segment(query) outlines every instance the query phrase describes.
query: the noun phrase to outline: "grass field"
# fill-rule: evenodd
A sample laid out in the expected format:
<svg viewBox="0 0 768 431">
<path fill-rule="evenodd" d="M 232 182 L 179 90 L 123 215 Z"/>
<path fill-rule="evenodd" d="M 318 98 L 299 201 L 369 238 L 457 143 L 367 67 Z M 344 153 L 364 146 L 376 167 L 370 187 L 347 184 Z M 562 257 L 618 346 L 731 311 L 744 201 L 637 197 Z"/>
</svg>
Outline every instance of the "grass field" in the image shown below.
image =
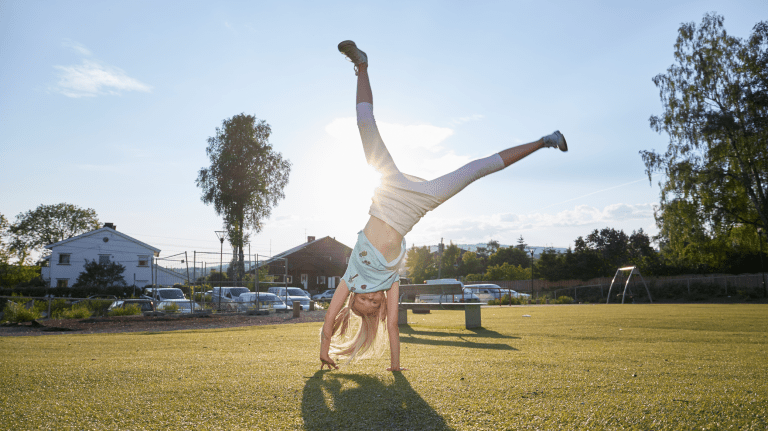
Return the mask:
<svg viewBox="0 0 768 431">
<path fill-rule="evenodd" d="M 318 371 L 318 323 L 252 327 L 232 329 L 153 333 L 4 337 L 0 339 L 0 429 L 397 429 L 768 429 L 768 305 L 571 305 L 483 308 L 483 330 L 464 330 L 462 312 L 445 311 L 409 316 L 410 325 L 401 327 L 402 363 L 411 370 L 401 373 L 387 373 L 388 357 L 333 371 Z"/>
</svg>

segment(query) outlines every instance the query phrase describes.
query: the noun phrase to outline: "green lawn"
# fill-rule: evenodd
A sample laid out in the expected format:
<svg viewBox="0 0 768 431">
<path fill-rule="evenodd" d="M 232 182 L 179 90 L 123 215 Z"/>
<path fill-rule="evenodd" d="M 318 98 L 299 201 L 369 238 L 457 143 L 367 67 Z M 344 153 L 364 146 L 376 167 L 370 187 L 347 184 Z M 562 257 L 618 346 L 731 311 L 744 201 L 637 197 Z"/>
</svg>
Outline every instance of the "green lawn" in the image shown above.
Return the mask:
<svg viewBox="0 0 768 431">
<path fill-rule="evenodd" d="M 57 335 L 0 338 L 0 429 L 333 429 L 344 428 L 377 429 L 753 429 L 768 429 L 768 305 L 572 305 L 483 308 L 483 330 L 464 330 L 462 312 L 443 311 L 425 315 L 409 315 L 410 326 L 401 327 L 403 373 L 387 373 L 388 356 L 335 371 L 318 372 L 319 323 L 213 330 L 133 334 Z"/>
</svg>

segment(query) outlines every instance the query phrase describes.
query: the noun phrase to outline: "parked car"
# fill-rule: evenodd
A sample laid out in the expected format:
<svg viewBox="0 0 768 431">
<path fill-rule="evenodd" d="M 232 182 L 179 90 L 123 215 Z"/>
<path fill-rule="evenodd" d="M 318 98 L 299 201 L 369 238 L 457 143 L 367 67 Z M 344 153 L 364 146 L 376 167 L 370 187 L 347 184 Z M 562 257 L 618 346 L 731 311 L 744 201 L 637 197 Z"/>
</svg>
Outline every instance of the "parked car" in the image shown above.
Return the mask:
<svg viewBox="0 0 768 431">
<path fill-rule="evenodd" d="M 472 285 L 467 285 L 466 288 L 479 297 L 481 302 L 487 303 L 491 300 L 497 300 L 502 298 L 505 294 L 509 294 L 510 289 L 502 288 L 500 286 L 493 284 L 474 284 Z"/>
<path fill-rule="evenodd" d="M 245 311 L 249 309 L 255 309 L 258 301 L 258 309 L 272 309 L 277 312 L 285 312 L 292 310 L 292 306 L 288 305 L 279 297 L 273 293 L 263 292 L 249 292 L 241 294 L 235 299 L 239 306 L 240 311 Z"/>
<path fill-rule="evenodd" d="M 311 298 L 311 295 L 303 289 L 296 287 L 288 287 L 288 296 L 306 296 L 307 298 Z M 278 286 L 268 287 L 268 292 L 271 293 L 277 294 L 282 291 L 282 296 L 285 296 L 285 287 Z"/>
<path fill-rule="evenodd" d="M 176 309 L 178 312 L 185 313 L 190 313 L 195 310 L 200 310 L 201 306 L 195 302 L 186 298 L 182 290 L 178 288 L 149 288 L 145 290 L 145 295 L 153 299 L 155 306 L 155 311 L 168 311 Z"/>
<path fill-rule="evenodd" d="M 294 301 L 299 301 L 300 303 L 301 309 L 306 311 L 309 310 L 310 298 L 304 295 L 302 289 L 291 287 L 286 288 L 282 287 L 271 287 L 268 289 L 269 293 L 273 293 L 292 306 Z"/>
<path fill-rule="evenodd" d="M 330 302 L 335 292 L 335 289 L 328 289 L 322 293 L 313 296 L 313 300 L 320 302 Z"/>
<path fill-rule="evenodd" d="M 417 296 L 416 302 L 434 303 L 471 302 L 481 302 L 480 298 L 469 289 L 464 287 L 460 281 L 453 279 L 438 279 L 434 280 L 426 280 L 425 284 L 456 284 L 462 287 L 463 291 L 463 294 L 450 295 L 444 294 L 445 295 L 435 294 L 422 294 Z"/>
<path fill-rule="evenodd" d="M 142 312 L 149 311 L 153 311 L 152 302 L 152 298 L 143 295 L 138 299 L 130 299 L 120 300 L 114 301 L 108 308 L 108 312 L 114 309 L 123 308 L 128 305 L 133 304 L 137 304 Z"/>
<path fill-rule="evenodd" d="M 212 287 L 214 288 L 208 292 L 210 292 L 211 302 L 217 303 L 220 299 L 222 303 L 227 302 L 236 302 L 238 297 L 242 294 L 250 292 L 250 290 L 246 287 Z"/>
</svg>

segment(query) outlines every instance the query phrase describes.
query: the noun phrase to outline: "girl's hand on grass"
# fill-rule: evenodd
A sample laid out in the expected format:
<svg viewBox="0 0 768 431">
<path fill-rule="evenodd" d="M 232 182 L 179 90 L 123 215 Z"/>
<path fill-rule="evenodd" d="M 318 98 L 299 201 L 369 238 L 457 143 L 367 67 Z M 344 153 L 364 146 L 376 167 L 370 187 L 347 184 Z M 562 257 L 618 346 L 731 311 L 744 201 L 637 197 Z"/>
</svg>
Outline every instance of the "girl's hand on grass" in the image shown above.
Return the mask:
<svg viewBox="0 0 768 431">
<path fill-rule="evenodd" d="M 329 370 L 334 369 L 338 369 L 338 367 L 334 361 L 330 358 L 327 356 L 323 357 L 322 354 L 320 358 L 321 362 L 321 366 L 320 370 L 323 370 L 325 366 L 329 366 L 328 367 Z"/>
<path fill-rule="evenodd" d="M 385 370 L 390 371 L 405 371 L 409 370 L 407 368 L 399 367 L 389 367 Z"/>
</svg>

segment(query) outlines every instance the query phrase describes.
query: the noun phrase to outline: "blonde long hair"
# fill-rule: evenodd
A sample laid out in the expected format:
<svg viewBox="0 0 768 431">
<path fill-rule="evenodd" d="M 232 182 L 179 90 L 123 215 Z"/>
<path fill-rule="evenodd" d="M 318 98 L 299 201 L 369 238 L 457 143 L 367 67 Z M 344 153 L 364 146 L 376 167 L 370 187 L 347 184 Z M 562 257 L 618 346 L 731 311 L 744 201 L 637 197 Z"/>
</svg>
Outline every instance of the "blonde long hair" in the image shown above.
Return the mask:
<svg viewBox="0 0 768 431">
<path fill-rule="evenodd" d="M 354 304 L 357 293 L 350 293 L 344 306 L 334 318 L 333 333 L 330 345 L 329 354 L 334 360 L 345 364 L 362 359 L 377 357 L 383 353 L 388 343 L 388 334 L 386 329 L 387 307 L 387 298 L 385 292 L 379 291 L 384 296 L 380 303 L 379 309 L 367 314 Z"/>
</svg>

